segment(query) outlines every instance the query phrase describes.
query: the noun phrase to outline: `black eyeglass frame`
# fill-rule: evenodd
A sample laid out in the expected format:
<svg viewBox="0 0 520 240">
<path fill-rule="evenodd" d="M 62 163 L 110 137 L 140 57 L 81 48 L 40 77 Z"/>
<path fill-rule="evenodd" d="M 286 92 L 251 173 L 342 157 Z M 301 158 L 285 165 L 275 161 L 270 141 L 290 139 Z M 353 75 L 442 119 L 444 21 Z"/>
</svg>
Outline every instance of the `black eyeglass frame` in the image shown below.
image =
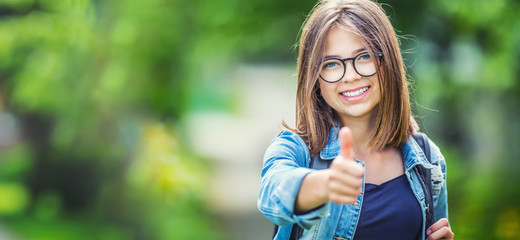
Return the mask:
<svg viewBox="0 0 520 240">
<path fill-rule="evenodd" d="M 328 58 L 322 61 L 322 63 L 329 60 L 338 60 L 342 62 L 343 66 L 344 69 L 343 74 L 338 80 L 333 81 L 329 81 L 325 79 L 321 76 L 321 73 L 319 74 L 320 78 L 326 82 L 330 83 L 334 83 L 340 81 L 344 76 L 346 72 L 346 61 L 352 60 L 352 64 L 354 69 L 357 74 L 363 77 L 369 77 L 375 75 L 377 72 L 377 68 L 379 68 L 382 61 L 378 61 L 378 66 L 373 74 L 367 75 L 360 74 L 356 68 L 355 61 L 355 59 L 364 54 L 366 54 L 369 52 L 362 52 L 351 58 L 346 58 L 342 59 L 338 58 Z M 380 60 L 384 56 L 382 52 L 375 52 L 375 54 Z"/>
</svg>

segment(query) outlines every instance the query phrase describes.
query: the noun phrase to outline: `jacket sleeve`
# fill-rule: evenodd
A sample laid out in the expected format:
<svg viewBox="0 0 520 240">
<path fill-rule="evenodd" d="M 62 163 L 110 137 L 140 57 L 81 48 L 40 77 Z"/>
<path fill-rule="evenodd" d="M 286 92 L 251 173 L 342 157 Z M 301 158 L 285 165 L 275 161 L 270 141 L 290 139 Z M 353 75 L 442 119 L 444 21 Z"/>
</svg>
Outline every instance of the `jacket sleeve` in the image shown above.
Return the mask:
<svg viewBox="0 0 520 240">
<path fill-rule="evenodd" d="M 435 222 L 442 218 L 448 218 L 447 186 L 446 161 L 444 157 L 441 153 L 437 145 L 430 141 L 432 161 L 433 168 L 432 169 L 432 186 L 434 201 L 434 207 Z"/>
<path fill-rule="evenodd" d="M 282 131 L 273 141 L 266 151 L 264 158 L 263 168 L 261 174 L 261 187 L 258 200 L 258 208 L 269 220 L 278 225 L 292 224 L 296 223 L 305 229 L 309 229 L 328 213 L 328 204 L 301 215 L 294 214 L 294 209 L 295 201 L 304 177 L 308 174 L 316 170 L 307 168 L 310 158 L 306 145 L 299 136 L 289 131 Z"/>
</svg>

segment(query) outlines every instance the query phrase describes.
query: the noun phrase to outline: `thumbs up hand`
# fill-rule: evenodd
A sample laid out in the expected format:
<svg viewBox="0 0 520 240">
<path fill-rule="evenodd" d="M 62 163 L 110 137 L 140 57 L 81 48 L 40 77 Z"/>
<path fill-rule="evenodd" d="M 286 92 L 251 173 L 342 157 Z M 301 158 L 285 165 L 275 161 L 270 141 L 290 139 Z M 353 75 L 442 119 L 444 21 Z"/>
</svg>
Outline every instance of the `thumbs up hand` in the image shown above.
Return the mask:
<svg viewBox="0 0 520 240">
<path fill-rule="evenodd" d="M 340 130 L 339 135 L 340 145 L 341 149 L 339 154 L 333 161 L 330 168 L 330 172 L 328 180 L 328 197 L 330 201 L 340 204 L 351 204 L 356 202 L 357 198 L 361 193 L 361 187 L 363 182 L 362 178 L 364 173 L 363 167 L 356 163 L 352 155 L 352 133 L 348 127 L 344 127 Z"/>
</svg>

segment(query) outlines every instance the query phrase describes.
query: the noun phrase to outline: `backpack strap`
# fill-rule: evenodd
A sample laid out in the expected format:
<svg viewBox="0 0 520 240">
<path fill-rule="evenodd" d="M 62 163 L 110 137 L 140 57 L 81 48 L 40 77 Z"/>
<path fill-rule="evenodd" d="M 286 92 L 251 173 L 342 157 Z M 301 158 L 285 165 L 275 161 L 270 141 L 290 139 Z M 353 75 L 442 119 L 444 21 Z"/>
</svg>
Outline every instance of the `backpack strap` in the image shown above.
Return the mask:
<svg viewBox="0 0 520 240">
<path fill-rule="evenodd" d="M 320 156 L 319 154 L 315 155 L 316 156 L 311 157 L 311 160 L 309 164 L 309 168 L 314 169 L 320 170 L 329 168 L 332 162 L 332 160 L 323 160 Z"/>
<path fill-rule="evenodd" d="M 414 138 L 421 148 L 427 159 L 429 163 L 431 163 L 431 159 L 430 146 L 428 142 L 427 137 L 422 133 L 417 133 L 413 135 Z"/>
<path fill-rule="evenodd" d="M 421 165 L 416 165 L 413 170 L 415 173 L 422 187 L 425 196 L 426 212 L 426 223 L 425 230 L 434 223 L 434 213 L 433 194 L 431 176 L 431 170 L 426 168 Z M 414 138 L 421 148 L 427 159 L 430 164 L 431 162 L 431 158 L 430 145 L 428 140 L 424 133 L 418 133 L 413 135 Z"/>
</svg>

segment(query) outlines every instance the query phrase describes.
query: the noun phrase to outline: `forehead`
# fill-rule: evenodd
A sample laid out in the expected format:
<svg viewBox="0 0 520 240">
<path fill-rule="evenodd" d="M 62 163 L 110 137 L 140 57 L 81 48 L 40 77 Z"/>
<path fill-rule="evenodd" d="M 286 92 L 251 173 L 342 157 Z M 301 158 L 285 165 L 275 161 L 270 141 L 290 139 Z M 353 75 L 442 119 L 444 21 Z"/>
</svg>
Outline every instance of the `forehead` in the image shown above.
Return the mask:
<svg viewBox="0 0 520 240">
<path fill-rule="evenodd" d="M 324 56 L 330 56 L 351 57 L 362 50 L 366 50 L 365 46 L 358 35 L 351 30 L 344 28 L 334 27 L 329 30 L 326 36 L 325 41 L 325 47 Z"/>
</svg>

